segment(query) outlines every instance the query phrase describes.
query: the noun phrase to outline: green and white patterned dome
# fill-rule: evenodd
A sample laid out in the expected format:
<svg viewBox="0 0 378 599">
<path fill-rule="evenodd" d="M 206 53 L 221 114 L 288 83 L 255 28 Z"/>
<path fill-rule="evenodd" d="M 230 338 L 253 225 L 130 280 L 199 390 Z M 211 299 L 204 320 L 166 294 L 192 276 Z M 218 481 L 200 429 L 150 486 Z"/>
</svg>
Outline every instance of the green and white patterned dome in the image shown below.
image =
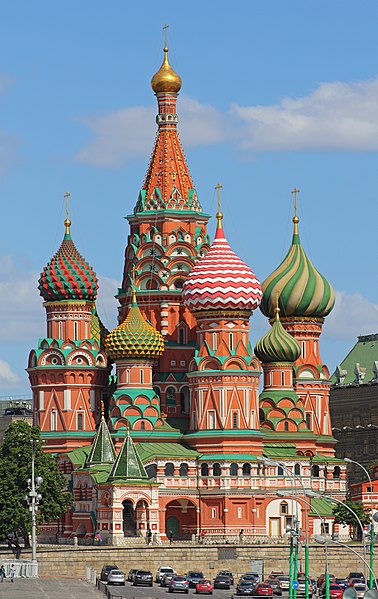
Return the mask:
<svg viewBox="0 0 378 599">
<path fill-rule="evenodd" d="M 255 354 L 263 363 L 282 362 L 295 362 L 299 357 L 301 353 L 301 349 L 299 344 L 294 337 L 285 330 L 280 321 L 279 315 L 280 311 L 277 306 L 275 309 L 275 320 L 269 332 L 260 339 L 256 345 L 255 350 Z"/>
</svg>

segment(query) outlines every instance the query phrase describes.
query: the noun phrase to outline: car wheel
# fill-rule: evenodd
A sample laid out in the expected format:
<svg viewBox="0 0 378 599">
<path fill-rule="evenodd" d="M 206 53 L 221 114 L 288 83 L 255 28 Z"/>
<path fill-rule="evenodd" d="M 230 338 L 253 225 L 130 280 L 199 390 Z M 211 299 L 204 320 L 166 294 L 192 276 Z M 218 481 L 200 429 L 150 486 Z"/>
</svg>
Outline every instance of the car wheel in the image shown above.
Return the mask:
<svg viewBox="0 0 378 599">
<path fill-rule="evenodd" d="M 153 585 L 152 581 L 149 585 L 151 588 Z"/>
</svg>

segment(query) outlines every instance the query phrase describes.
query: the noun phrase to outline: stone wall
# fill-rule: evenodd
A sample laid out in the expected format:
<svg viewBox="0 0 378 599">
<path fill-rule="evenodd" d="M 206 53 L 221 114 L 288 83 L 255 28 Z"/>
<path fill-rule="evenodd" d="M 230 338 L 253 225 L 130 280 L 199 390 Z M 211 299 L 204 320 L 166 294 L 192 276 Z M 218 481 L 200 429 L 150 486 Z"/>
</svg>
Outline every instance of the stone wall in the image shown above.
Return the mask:
<svg viewBox="0 0 378 599">
<path fill-rule="evenodd" d="M 233 571 L 236 577 L 252 569 L 252 560 L 260 559 L 264 560 L 264 573 L 266 577 L 272 570 L 288 573 L 289 565 L 289 545 L 220 545 L 216 546 L 206 545 L 181 545 L 176 543 L 171 546 L 137 547 L 59 547 L 38 548 L 39 573 L 41 577 L 64 577 L 83 578 L 87 567 L 95 568 L 99 574 L 103 564 L 115 564 L 127 573 L 129 569 L 139 567 L 151 570 L 154 576 L 159 565 L 169 565 L 175 568 L 178 573 L 184 573 L 191 569 L 203 570 L 205 576 L 212 578 L 221 568 Z M 363 571 L 363 563 L 348 550 L 329 543 L 329 556 L 330 572 L 338 576 L 345 576 L 351 571 Z M 315 577 L 324 572 L 324 546 L 310 545 L 310 574 Z M 9 558 L 9 552 L 0 550 L 0 559 Z M 354 544 L 350 546 L 361 554 L 361 545 Z M 22 559 L 31 559 L 30 553 L 22 552 Z M 378 572 L 378 556 L 376 556 L 375 567 Z M 300 568 L 305 569 L 303 560 Z"/>
</svg>

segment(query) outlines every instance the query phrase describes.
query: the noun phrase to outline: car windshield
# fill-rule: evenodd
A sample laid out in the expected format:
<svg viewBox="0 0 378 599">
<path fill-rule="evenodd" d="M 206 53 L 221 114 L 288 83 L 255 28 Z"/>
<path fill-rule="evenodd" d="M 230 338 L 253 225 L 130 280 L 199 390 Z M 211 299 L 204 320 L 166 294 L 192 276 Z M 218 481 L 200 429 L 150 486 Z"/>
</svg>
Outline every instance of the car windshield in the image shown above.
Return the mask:
<svg viewBox="0 0 378 599">
<path fill-rule="evenodd" d="M 251 586 L 251 582 L 249 581 L 243 581 L 239 583 L 239 586 L 243 586 L 248 587 L 246 586 Z"/>
<path fill-rule="evenodd" d="M 172 580 L 177 581 L 186 581 L 186 577 L 184 576 L 176 576 L 172 578 L 174 579 Z"/>
</svg>

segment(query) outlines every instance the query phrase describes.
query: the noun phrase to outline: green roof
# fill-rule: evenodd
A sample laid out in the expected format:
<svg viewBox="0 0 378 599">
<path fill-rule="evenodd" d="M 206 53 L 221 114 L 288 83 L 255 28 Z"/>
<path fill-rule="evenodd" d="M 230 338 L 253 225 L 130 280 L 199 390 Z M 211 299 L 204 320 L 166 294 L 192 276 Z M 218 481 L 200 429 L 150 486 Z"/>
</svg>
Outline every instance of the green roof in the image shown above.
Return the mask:
<svg viewBox="0 0 378 599">
<path fill-rule="evenodd" d="M 358 383 L 357 376 L 355 372 L 356 364 L 359 364 L 360 368 L 366 369 L 366 373 L 363 382 L 368 382 L 375 379 L 375 372 L 372 370 L 378 360 L 378 334 L 367 335 L 359 336 L 357 342 L 332 375 L 331 380 L 331 384 L 340 384 L 347 385 L 353 383 Z"/>
<path fill-rule="evenodd" d="M 143 442 L 137 443 L 137 450 L 142 462 L 145 462 L 155 458 L 169 458 L 176 459 L 178 458 L 195 459 L 200 455 L 196 450 L 190 449 L 181 444 L 175 443 L 163 443 Z"/>
<path fill-rule="evenodd" d="M 148 476 L 144 468 L 143 464 L 132 439 L 128 433 L 124 440 L 118 455 L 109 476 L 109 480 L 120 479 L 130 481 L 135 481 L 139 482 L 148 480 Z"/>
<path fill-rule="evenodd" d="M 67 453 L 67 456 L 75 467 L 83 467 L 85 464 L 92 447 L 92 445 L 88 445 L 76 449 L 71 451 Z"/>
<path fill-rule="evenodd" d="M 116 453 L 107 424 L 103 416 L 102 417 L 94 439 L 90 453 L 87 460 L 87 465 L 90 466 L 96 464 L 113 464 L 116 457 Z"/>
<path fill-rule="evenodd" d="M 321 516 L 333 516 L 333 506 L 331 502 L 323 498 L 311 498 L 310 501 L 311 506 L 310 515 L 315 517 L 320 515 Z"/>
<path fill-rule="evenodd" d="M 288 458 L 292 457 L 296 459 L 300 456 L 297 455 L 297 449 L 295 444 L 283 443 L 270 444 L 264 445 L 263 453 L 265 457 L 270 458 Z"/>
<path fill-rule="evenodd" d="M 223 460 L 232 461 L 243 462 L 256 461 L 258 457 L 252 454 L 207 454 L 199 456 L 199 461 L 212 461 L 214 460 L 219 461 Z"/>
</svg>

